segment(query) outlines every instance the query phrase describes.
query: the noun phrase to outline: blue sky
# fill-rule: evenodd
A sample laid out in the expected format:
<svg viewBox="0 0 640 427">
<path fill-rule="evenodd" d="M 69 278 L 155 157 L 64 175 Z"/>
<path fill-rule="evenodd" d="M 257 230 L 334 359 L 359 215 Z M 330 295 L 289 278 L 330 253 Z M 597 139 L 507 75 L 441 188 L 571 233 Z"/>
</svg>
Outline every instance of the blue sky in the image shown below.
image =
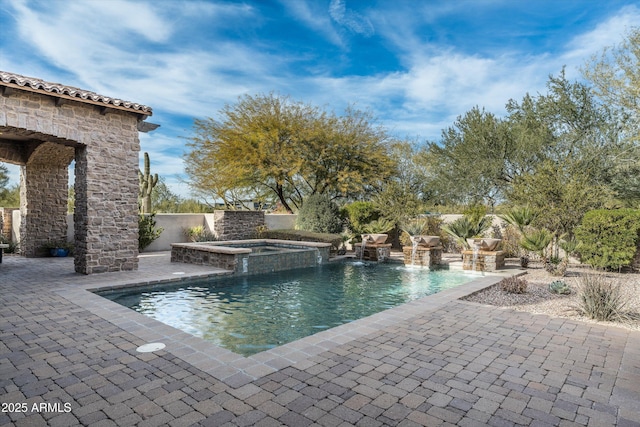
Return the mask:
<svg viewBox="0 0 640 427">
<path fill-rule="evenodd" d="M 155 114 L 147 120 L 162 125 L 158 130 L 141 135 L 142 152 L 149 151 L 153 170 L 163 176 L 174 192 L 188 197 L 188 188 L 180 179 L 183 175 L 184 137 L 189 137 L 194 118 L 217 117 L 222 106 L 235 103 L 240 95 L 275 92 L 340 113 L 349 104 L 372 112 L 394 136 L 421 141 L 439 141 L 441 131 L 476 104 L 500 116 L 508 100 L 543 91 L 549 74 L 557 74 L 565 65 L 568 78 L 580 78 L 579 67 L 604 47 L 619 43 L 627 30 L 640 22 L 640 2 L 625 0 L 380 0 L 264 0 L 230 1 L 150 0 L 0 0 L 0 70 L 36 77 L 151 106 Z M 12 178 L 17 182 L 19 169 L 11 167 Z"/>
</svg>

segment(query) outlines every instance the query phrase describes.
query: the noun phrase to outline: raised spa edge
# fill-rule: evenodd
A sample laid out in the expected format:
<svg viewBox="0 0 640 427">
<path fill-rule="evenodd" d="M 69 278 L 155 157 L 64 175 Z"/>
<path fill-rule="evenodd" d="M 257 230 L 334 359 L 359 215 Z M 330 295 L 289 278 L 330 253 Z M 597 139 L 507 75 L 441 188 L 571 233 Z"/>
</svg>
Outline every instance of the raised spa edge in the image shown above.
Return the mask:
<svg viewBox="0 0 640 427">
<path fill-rule="evenodd" d="M 202 265 L 207 265 L 231 271 L 237 275 L 261 274 L 270 272 L 315 266 L 327 262 L 331 247 L 331 243 L 279 240 L 271 239 L 252 239 L 248 240 L 218 241 L 171 244 L 171 261 Z M 268 248 L 273 250 L 257 252 L 256 248 Z"/>
</svg>

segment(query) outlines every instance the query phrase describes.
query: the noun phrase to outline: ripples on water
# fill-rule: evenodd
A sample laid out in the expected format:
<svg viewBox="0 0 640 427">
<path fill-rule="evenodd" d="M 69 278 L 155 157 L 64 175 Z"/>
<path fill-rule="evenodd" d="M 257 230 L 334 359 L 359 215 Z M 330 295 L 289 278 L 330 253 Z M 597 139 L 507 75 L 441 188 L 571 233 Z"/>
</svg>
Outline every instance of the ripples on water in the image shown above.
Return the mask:
<svg viewBox="0 0 640 427">
<path fill-rule="evenodd" d="M 136 311 L 240 354 L 248 356 L 390 308 L 412 300 L 468 282 L 474 278 L 461 272 L 432 271 L 389 264 L 358 262 L 331 263 L 312 268 L 300 269 L 255 276 L 226 278 L 184 283 L 178 286 L 112 293 L 104 296 Z"/>
</svg>

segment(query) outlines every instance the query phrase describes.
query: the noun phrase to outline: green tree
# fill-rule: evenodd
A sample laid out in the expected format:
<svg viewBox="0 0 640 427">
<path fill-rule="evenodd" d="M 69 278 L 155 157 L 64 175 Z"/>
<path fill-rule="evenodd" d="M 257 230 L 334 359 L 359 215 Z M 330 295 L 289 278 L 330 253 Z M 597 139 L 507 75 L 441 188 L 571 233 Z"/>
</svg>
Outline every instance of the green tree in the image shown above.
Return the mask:
<svg viewBox="0 0 640 427">
<path fill-rule="evenodd" d="M 634 27 L 628 31 L 624 39 L 619 45 L 607 47 L 598 55 L 594 55 L 582 70 L 585 77 L 593 84 L 595 94 L 608 104 L 617 107 L 626 125 L 628 132 L 628 137 L 637 141 L 639 140 L 638 130 L 640 122 L 640 27 Z"/>
<path fill-rule="evenodd" d="M 629 30 L 622 42 L 618 45 L 607 47 L 598 55 L 594 55 L 582 70 L 585 77 L 592 83 L 595 94 L 604 103 L 615 109 L 615 118 L 625 145 L 624 150 L 620 150 L 611 171 L 611 185 L 625 205 L 639 204 L 640 198 L 640 135 L 638 131 L 640 127 L 640 27 L 636 27 Z"/>
<path fill-rule="evenodd" d="M 19 184 L 9 186 L 9 182 L 10 180 L 7 167 L 1 164 L 0 165 L 0 207 L 19 207 L 20 203 L 20 197 L 19 193 L 20 189 Z"/>
<path fill-rule="evenodd" d="M 359 235 L 364 233 L 364 226 L 372 221 L 379 219 L 380 214 L 372 202 L 368 201 L 356 201 L 341 207 L 341 216 L 345 218 L 348 224 L 348 227 L 354 235 Z"/>
<path fill-rule="evenodd" d="M 190 151 L 185 155 L 186 172 L 190 179 L 190 185 L 197 194 L 206 195 L 234 205 L 240 193 L 244 198 L 271 194 L 289 212 L 301 207 L 306 196 L 313 194 L 326 194 L 331 198 L 354 196 L 362 192 L 363 188 L 379 186 L 395 169 L 385 143 L 388 138 L 384 130 L 376 124 L 370 114 L 350 108 L 341 116 L 324 112 L 316 107 L 292 100 L 288 97 L 270 94 L 243 97 L 234 105 L 226 105 L 221 112 L 221 120 L 207 119 L 194 121 L 194 132 L 187 145 Z"/>
<path fill-rule="evenodd" d="M 513 180 L 527 164 L 530 156 L 526 154 L 534 151 L 533 140 L 513 139 L 508 123 L 483 109 L 475 107 L 463 116 L 459 117 L 453 125 L 443 131 L 441 143 L 429 143 L 430 166 L 433 178 L 430 186 L 436 188 L 442 203 L 453 202 L 466 204 L 481 203 L 493 206 L 504 197 L 504 192 Z"/>
<path fill-rule="evenodd" d="M 510 120 L 518 131 L 528 134 L 544 135 L 544 141 L 538 145 L 537 159 L 513 181 L 507 193 L 509 201 L 517 205 L 528 205 L 538 213 L 533 225 L 551 230 L 556 236 L 571 232 L 581 220 L 585 211 L 600 207 L 609 201 L 613 193 L 610 186 L 608 173 L 620 148 L 616 133 L 612 129 L 608 110 L 597 103 L 589 88 L 581 82 L 568 82 L 563 72 L 557 77 L 551 76 L 548 83 L 548 93 L 534 98 L 527 97 L 527 102 L 519 105 L 513 102 L 510 106 Z M 535 117 L 533 121 L 527 117 Z"/>
<path fill-rule="evenodd" d="M 201 213 L 213 211 L 214 207 L 204 203 L 202 203 L 195 199 L 188 198 L 184 198 L 172 192 L 167 185 L 164 177 L 160 176 L 152 193 L 152 203 L 155 212 L 166 213 Z"/>
<path fill-rule="evenodd" d="M 637 251 L 640 238 L 640 210 L 624 209 L 616 210 L 595 210 L 586 213 L 581 223 L 576 229 L 576 236 L 580 243 L 579 250 L 582 261 L 587 263 L 596 268 L 619 269 L 631 264 Z"/>
<path fill-rule="evenodd" d="M 304 204 L 299 210 L 296 225 L 298 229 L 320 233 L 339 233 L 343 231 L 343 224 L 340 215 L 339 207 L 326 195 L 320 194 L 315 194 L 308 197 Z"/>
</svg>

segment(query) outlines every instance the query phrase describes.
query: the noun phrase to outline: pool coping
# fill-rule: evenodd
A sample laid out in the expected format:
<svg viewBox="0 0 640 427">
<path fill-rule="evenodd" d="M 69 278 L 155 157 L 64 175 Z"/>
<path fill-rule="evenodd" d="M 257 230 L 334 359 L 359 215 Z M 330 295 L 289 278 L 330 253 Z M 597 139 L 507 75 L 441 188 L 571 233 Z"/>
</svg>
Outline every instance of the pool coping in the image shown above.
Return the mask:
<svg viewBox="0 0 640 427">
<path fill-rule="evenodd" d="M 229 271 L 221 270 L 204 273 L 183 274 L 178 277 L 144 282 L 130 280 L 111 286 L 84 285 L 54 290 L 58 295 L 89 311 L 137 337 L 146 343 L 161 342 L 166 345 L 164 350 L 233 387 L 239 387 L 281 369 L 294 365 L 301 370 L 313 365 L 312 357 L 384 328 L 415 317 L 426 311 L 432 311 L 450 302 L 470 295 L 497 283 L 505 277 L 527 273 L 522 269 L 507 269 L 499 272 L 483 273 L 468 273 L 479 277 L 468 283 L 427 296 L 392 308 L 300 339 L 247 357 L 238 354 L 139 313 L 94 293 L 99 290 L 111 290 L 142 286 L 165 285 L 193 279 L 228 275 Z"/>
</svg>

